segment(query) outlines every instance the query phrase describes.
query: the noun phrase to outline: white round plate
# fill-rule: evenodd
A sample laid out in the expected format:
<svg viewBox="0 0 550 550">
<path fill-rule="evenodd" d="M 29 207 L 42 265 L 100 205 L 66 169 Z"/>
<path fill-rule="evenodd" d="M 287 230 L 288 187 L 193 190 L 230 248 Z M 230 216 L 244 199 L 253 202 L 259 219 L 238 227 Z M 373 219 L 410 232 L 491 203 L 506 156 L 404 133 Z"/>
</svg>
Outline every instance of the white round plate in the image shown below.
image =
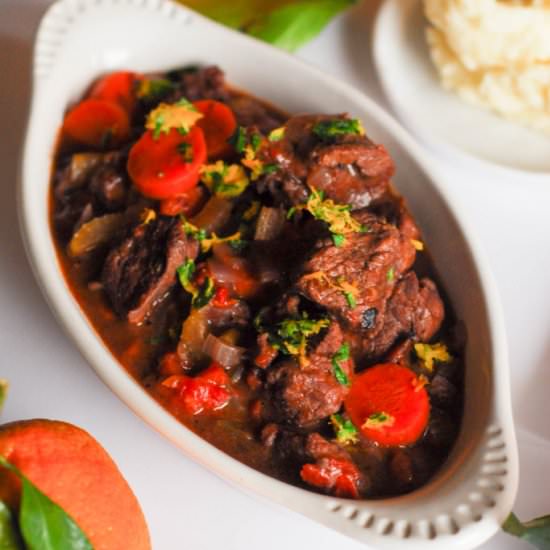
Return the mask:
<svg viewBox="0 0 550 550">
<path fill-rule="evenodd" d="M 525 179 L 550 180 L 550 138 L 545 135 L 505 120 L 492 113 L 467 104 L 441 87 L 436 71 L 431 62 L 425 38 L 426 20 L 423 15 L 421 0 L 386 0 L 379 10 L 373 37 L 373 55 L 380 80 L 388 99 L 404 124 L 430 146 L 447 155 L 475 157 L 478 161 L 502 168 L 508 173 Z"/>
</svg>

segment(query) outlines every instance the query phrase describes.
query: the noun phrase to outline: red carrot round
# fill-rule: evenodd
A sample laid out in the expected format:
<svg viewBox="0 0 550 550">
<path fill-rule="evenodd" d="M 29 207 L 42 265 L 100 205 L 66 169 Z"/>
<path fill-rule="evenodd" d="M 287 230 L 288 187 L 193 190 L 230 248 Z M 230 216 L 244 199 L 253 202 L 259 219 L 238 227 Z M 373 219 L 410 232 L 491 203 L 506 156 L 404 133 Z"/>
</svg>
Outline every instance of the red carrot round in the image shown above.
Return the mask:
<svg viewBox="0 0 550 550">
<path fill-rule="evenodd" d="M 228 140 L 235 132 L 237 125 L 235 117 L 231 109 L 223 103 L 213 100 L 201 100 L 194 102 L 194 106 L 205 116 L 196 123 L 204 131 L 208 153 L 208 157 L 211 159 L 226 155 L 231 149 Z"/>
<path fill-rule="evenodd" d="M 345 408 L 352 421 L 365 437 L 385 446 L 395 446 L 412 444 L 421 437 L 427 425 L 430 411 L 429 398 L 425 388 L 414 372 L 404 366 L 389 363 L 377 365 L 356 376 L 345 402 Z"/>
<path fill-rule="evenodd" d="M 63 125 L 63 130 L 66 136 L 85 145 L 96 147 L 110 146 L 118 144 L 128 137 L 130 129 L 128 116 L 125 110 L 116 103 L 98 99 L 86 99 L 79 103 L 67 113 Z"/>
<path fill-rule="evenodd" d="M 89 93 L 89 98 L 99 99 L 113 102 L 122 106 L 130 115 L 133 110 L 136 100 L 134 90 L 137 77 L 136 73 L 125 71 L 119 71 L 107 75 L 96 82 Z"/>
<path fill-rule="evenodd" d="M 146 131 L 130 150 L 127 166 L 128 172 L 135 186 L 144 196 L 155 199 L 168 199 L 189 191 L 198 184 L 200 167 L 206 161 L 206 147 L 203 133 L 200 128 L 194 127 L 188 134 L 182 135 L 174 128 L 168 133 L 162 133 L 155 137 L 151 131 Z"/>
</svg>

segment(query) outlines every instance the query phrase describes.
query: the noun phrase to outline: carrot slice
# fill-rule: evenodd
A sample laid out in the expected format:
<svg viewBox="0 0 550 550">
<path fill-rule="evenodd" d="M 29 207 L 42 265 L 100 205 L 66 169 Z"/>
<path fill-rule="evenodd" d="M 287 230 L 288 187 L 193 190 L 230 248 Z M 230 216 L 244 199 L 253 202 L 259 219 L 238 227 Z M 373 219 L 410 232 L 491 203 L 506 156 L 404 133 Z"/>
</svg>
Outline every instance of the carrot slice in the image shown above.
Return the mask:
<svg viewBox="0 0 550 550">
<path fill-rule="evenodd" d="M 113 102 L 118 104 L 124 108 L 130 115 L 135 107 L 136 99 L 134 91 L 136 81 L 138 76 L 136 73 L 127 71 L 119 71 L 105 76 L 96 82 L 89 93 L 89 98 L 99 99 Z"/>
<path fill-rule="evenodd" d="M 194 102 L 194 106 L 205 116 L 197 122 L 198 126 L 203 129 L 205 136 L 208 154 L 209 159 L 222 157 L 231 152 L 231 147 L 228 143 L 228 139 L 234 134 L 237 124 L 235 117 L 231 109 L 223 103 L 213 100 L 202 100 Z"/>
<path fill-rule="evenodd" d="M 395 446 L 412 444 L 421 437 L 427 425 L 430 409 L 428 393 L 414 372 L 404 366 L 389 363 L 377 365 L 356 376 L 345 402 L 345 408 L 352 421 L 361 431 L 365 437 L 385 446 Z"/>
<path fill-rule="evenodd" d="M 88 146 L 97 147 L 109 146 L 118 144 L 129 136 L 130 128 L 128 116 L 125 110 L 117 104 L 109 101 L 94 99 L 86 99 L 79 103 L 67 113 L 63 125 L 65 135 L 76 141 Z"/>
<path fill-rule="evenodd" d="M 206 147 L 203 133 L 200 128 L 194 127 L 188 134 L 182 135 L 175 128 L 154 138 L 152 131 L 146 131 L 130 150 L 127 166 L 128 172 L 135 186 L 144 196 L 155 199 L 167 199 L 188 192 L 198 184 L 200 166 L 206 161 Z"/>
</svg>

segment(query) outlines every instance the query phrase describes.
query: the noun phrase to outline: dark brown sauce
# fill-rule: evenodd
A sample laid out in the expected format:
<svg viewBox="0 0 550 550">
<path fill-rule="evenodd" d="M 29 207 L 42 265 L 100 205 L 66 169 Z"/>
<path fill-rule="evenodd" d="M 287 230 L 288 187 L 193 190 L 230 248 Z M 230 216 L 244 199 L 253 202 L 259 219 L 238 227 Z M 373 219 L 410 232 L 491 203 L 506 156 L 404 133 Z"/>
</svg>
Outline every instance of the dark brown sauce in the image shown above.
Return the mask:
<svg viewBox="0 0 550 550">
<path fill-rule="evenodd" d="M 167 342 L 164 332 L 166 324 L 160 320 L 172 302 L 168 298 L 147 322 L 139 326 L 130 324 L 116 315 L 110 306 L 101 288 L 93 283 L 98 279 L 97 257 L 92 255 L 76 260 L 67 254 L 66 242 L 56 231 L 54 220 L 56 201 L 52 182 L 50 197 L 50 223 L 60 268 L 69 290 L 77 301 L 97 334 L 120 364 L 162 405 L 187 427 L 216 447 L 236 459 L 259 471 L 283 480 L 303 486 L 296 472 L 289 469 L 287 464 L 273 460 L 271 450 L 263 445 L 258 436 L 258 426 L 251 420 L 249 411 L 251 403 L 256 397 L 243 380 L 234 383 L 235 398 L 222 410 L 196 415 L 187 414 L 175 398 L 172 391 L 158 384 L 155 368 L 161 355 L 172 347 L 174 342 Z M 418 451 L 414 456 L 419 455 L 426 462 L 425 471 L 414 483 L 402 488 L 386 476 L 376 482 L 376 486 L 388 486 L 383 490 L 376 491 L 372 496 L 377 497 L 409 492 L 427 481 L 446 459 L 450 446 L 445 447 L 442 451 L 433 451 L 423 438 L 414 446 Z M 452 344 L 455 322 L 452 307 L 442 292 L 446 310 L 446 320 L 438 335 L 439 340 L 450 343 L 461 373 L 461 350 L 464 343 Z M 428 253 L 418 254 L 413 269 L 419 276 L 429 275 L 436 282 L 439 289 L 443 289 Z M 355 461 L 367 472 L 371 466 L 359 447 L 350 451 Z M 462 396 L 457 400 L 451 415 L 456 432 L 460 423 L 462 414 Z M 63 143 L 59 143 L 56 166 L 72 151 Z M 386 464 L 391 458 L 391 451 L 381 448 L 375 451 Z M 261 102 L 276 117 L 284 116 L 280 110 Z M 250 97 L 234 88 L 231 93 L 235 96 Z M 462 375 L 459 375 L 459 390 L 462 394 Z"/>
</svg>

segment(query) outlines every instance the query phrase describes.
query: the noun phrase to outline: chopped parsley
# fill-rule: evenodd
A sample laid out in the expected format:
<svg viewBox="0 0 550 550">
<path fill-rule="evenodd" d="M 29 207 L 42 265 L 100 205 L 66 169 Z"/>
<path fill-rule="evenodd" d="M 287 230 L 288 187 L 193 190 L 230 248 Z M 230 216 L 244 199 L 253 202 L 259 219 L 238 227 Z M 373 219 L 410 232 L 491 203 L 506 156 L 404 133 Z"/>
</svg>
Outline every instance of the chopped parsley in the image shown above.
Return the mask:
<svg viewBox="0 0 550 550">
<path fill-rule="evenodd" d="M 312 130 L 316 136 L 324 140 L 329 140 L 336 137 L 344 135 L 364 135 L 365 133 L 361 123 L 358 119 L 335 119 L 333 120 L 322 120 L 315 125 Z"/>
<path fill-rule="evenodd" d="M 262 136 L 256 133 L 254 133 L 250 138 L 250 145 L 253 151 L 257 152 L 260 147 L 262 140 Z"/>
<path fill-rule="evenodd" d="M 348 304 L 350 308 L 352 308 L 356 307 L 357 303 L 353 294 L 354 293 L 344 291 L 344 295 Z"/>
<path fill-rule="evenodd" d="M 177 273 L 179 281 L 181 285 L 188 293 L 193 294 L 196 290 L 194 285 L 192 281 L 196 268 L 195 262 L 191 259 L 187 259 L 186 262 L 177 268 Z"/>
<path fill-rule="evenodd" d="M 187 259 L 185 263 L 180 266 L 177 270 L 178 279 L 185 291 L 192 295 L 192 306 L 197 309 L 203 307 L 209 303 L 215 292 L 214 280 L 210 277 L 206 277 L 203 283 L 199 286 L 193 281 L 196 270 L 196 265 L 193 259 Z"/>
<path fill-rule="evenodd" d="M 386 274 L 386 278 L 388 282 L 393 282 L 395 278 L 395 269 L 393 266 L 389 268 Z"/>
<path fill-rule="evenodd" d="M 336 247 L 342 247 L 345 241 L 345 237 L 343 235 L 337 234 L 332 234 L 332 239 Z"/>
<path fill-rule="evenodd" d="M 445 344 L 437 343 L 432 345 L 424 343 L 418 343 L 414 345 L 415 352 L 418 358 L 422 361 L 424 368 L 431 372 L 434 367 L 434 361 L 445 363 L 451 361 L 452 357 L 449 353 Z"/>
<path fill-rule="evenodd" d="M 182 97 L 178 102 L 171 104 L 161 103 L 149 113 L 146 120 L 145 127 L 153 132 L 154 139 L 158 139 L 162 133 L 168 134 L 172 129 L 176 129 L 180 134 L 185 135 L 189 132 L 191 128 L 203 115 L 186 99 Z"/>
<path fill-rule="evenodd" d="M 346 342 L 341 345 L 341 346 L 337 352 L 333 356 L 331 360 L 334 374 L 337 381 L 342 385 L 349 386 L 350 383 L 348 377 L 342 368 L 341 363 L 349 360 L 350 356 L 350 345 Z"/>
<path fill-rule="evenodd" d="M 206 277 L 204 283 L 199 287 L 197 295 L 193 297 L 192 306 L 198 309 L 203 307 L 209 303 L 215 293 L 215 287 L 213 279 L 210 277 Z"/>
<path fill-rule="evenodd" d="M 274 334 L 269 334 L 269 342 L 271 346 L 285 354 L 297 357 L 301 365 L 307 365 L 306 351 L 308 340 L 311 336 L 319 334 L 323 329 L 328 327 L 330 323 L 328 319 L 323 318 L 318 320 L 309 319 L 307 313 L 303 313 L 300 319 L 286 319 L 279 323 Z"/>
<path fill-rule="evenodd" d="M 238 126 L 232 136 L 229 138 L 228 143 L 233 146 L 236 152 L 242 154 L 244 151 L 247 144 L 247 135 L 246 130 L 243 126 Z"/>
<path fill-rule="evenodd" d="M 279 169 L 279 165 L 275 163 L 271 163 L 263 166 L 262 173 L 263 174 L 265 175 L 274 173 Z"/>
<path fill-rule="evenodd" d="M 391 427 L 395 422 L 395 417 L 385 412 L 381 411 L 372 414 L 367 418 L 362 427 L 368 429 L 373 429 L 377 430 L 386 427 Z"/>
<path fill-rule="evenodd" d="M 175 84 L 169 80 L 161 78 L 157 79 L 144 79 L 140 80 L 137 90 L 137 97 L 145 101 L 153 101 L 162 98 L 175 89 Z"/>
<path fill-rule="evenodd" d="M 342 246 L 345 241 L 345 235 L 356 232 L 363 233 L 365 229 L 351 214 L 351 206 L 346 204 L 337 204 L 331 199 L 325 199 L 323 192 L 311 187 L 311 193 L 308 198 L 306 204 L 292 207 L 287 214 L 288 219 L 293 216 L 296 211 L 305 209 L 311 213 L 313 217 L 328 224 L 329 229 L 333 236 L 333 241 L 336 246 Z"/>
<path fill-rule="evenodd" d="M 284 127 L 280 127 L 271 131 L 267 139 L 271 142 L 277 142 L 281 140 L 284 137 L 285 133 L 285 129 Z"/>
<path fill-rule="evenodd" d="M 356 443 L 358 440 L 358 430 L 350 420 L 345 418 L 339 414 L 333 414 L 330 418 L 338 443 L 343 444 L 343 445 Z"/>
<path fill-rule="evenodd" d="M 225 237 L 219 237 L 213 232 L 208 237 L 208 233 L 203 229 L 197 227 L 187 220 L 182 215 L 182 226 L 185 234 L 194 238 L 200 243 L 202 253 L 209 252 L 213 245 L 224 243 L 230 243 L 233 241 L 241 241 L 241 233 L 237 232 L 232 235 Z"/>
<path fill-rule="evenodd" d="M 220 160 L 215 163 L 210 165 L 206 165 L 201 168 L 201 181 L 215 194 L 224 198 L 235 198 L 242 194 L 249 185 L 249 180 L 242 166 L 235 164 L 228 165 Z"/>
</svg>

